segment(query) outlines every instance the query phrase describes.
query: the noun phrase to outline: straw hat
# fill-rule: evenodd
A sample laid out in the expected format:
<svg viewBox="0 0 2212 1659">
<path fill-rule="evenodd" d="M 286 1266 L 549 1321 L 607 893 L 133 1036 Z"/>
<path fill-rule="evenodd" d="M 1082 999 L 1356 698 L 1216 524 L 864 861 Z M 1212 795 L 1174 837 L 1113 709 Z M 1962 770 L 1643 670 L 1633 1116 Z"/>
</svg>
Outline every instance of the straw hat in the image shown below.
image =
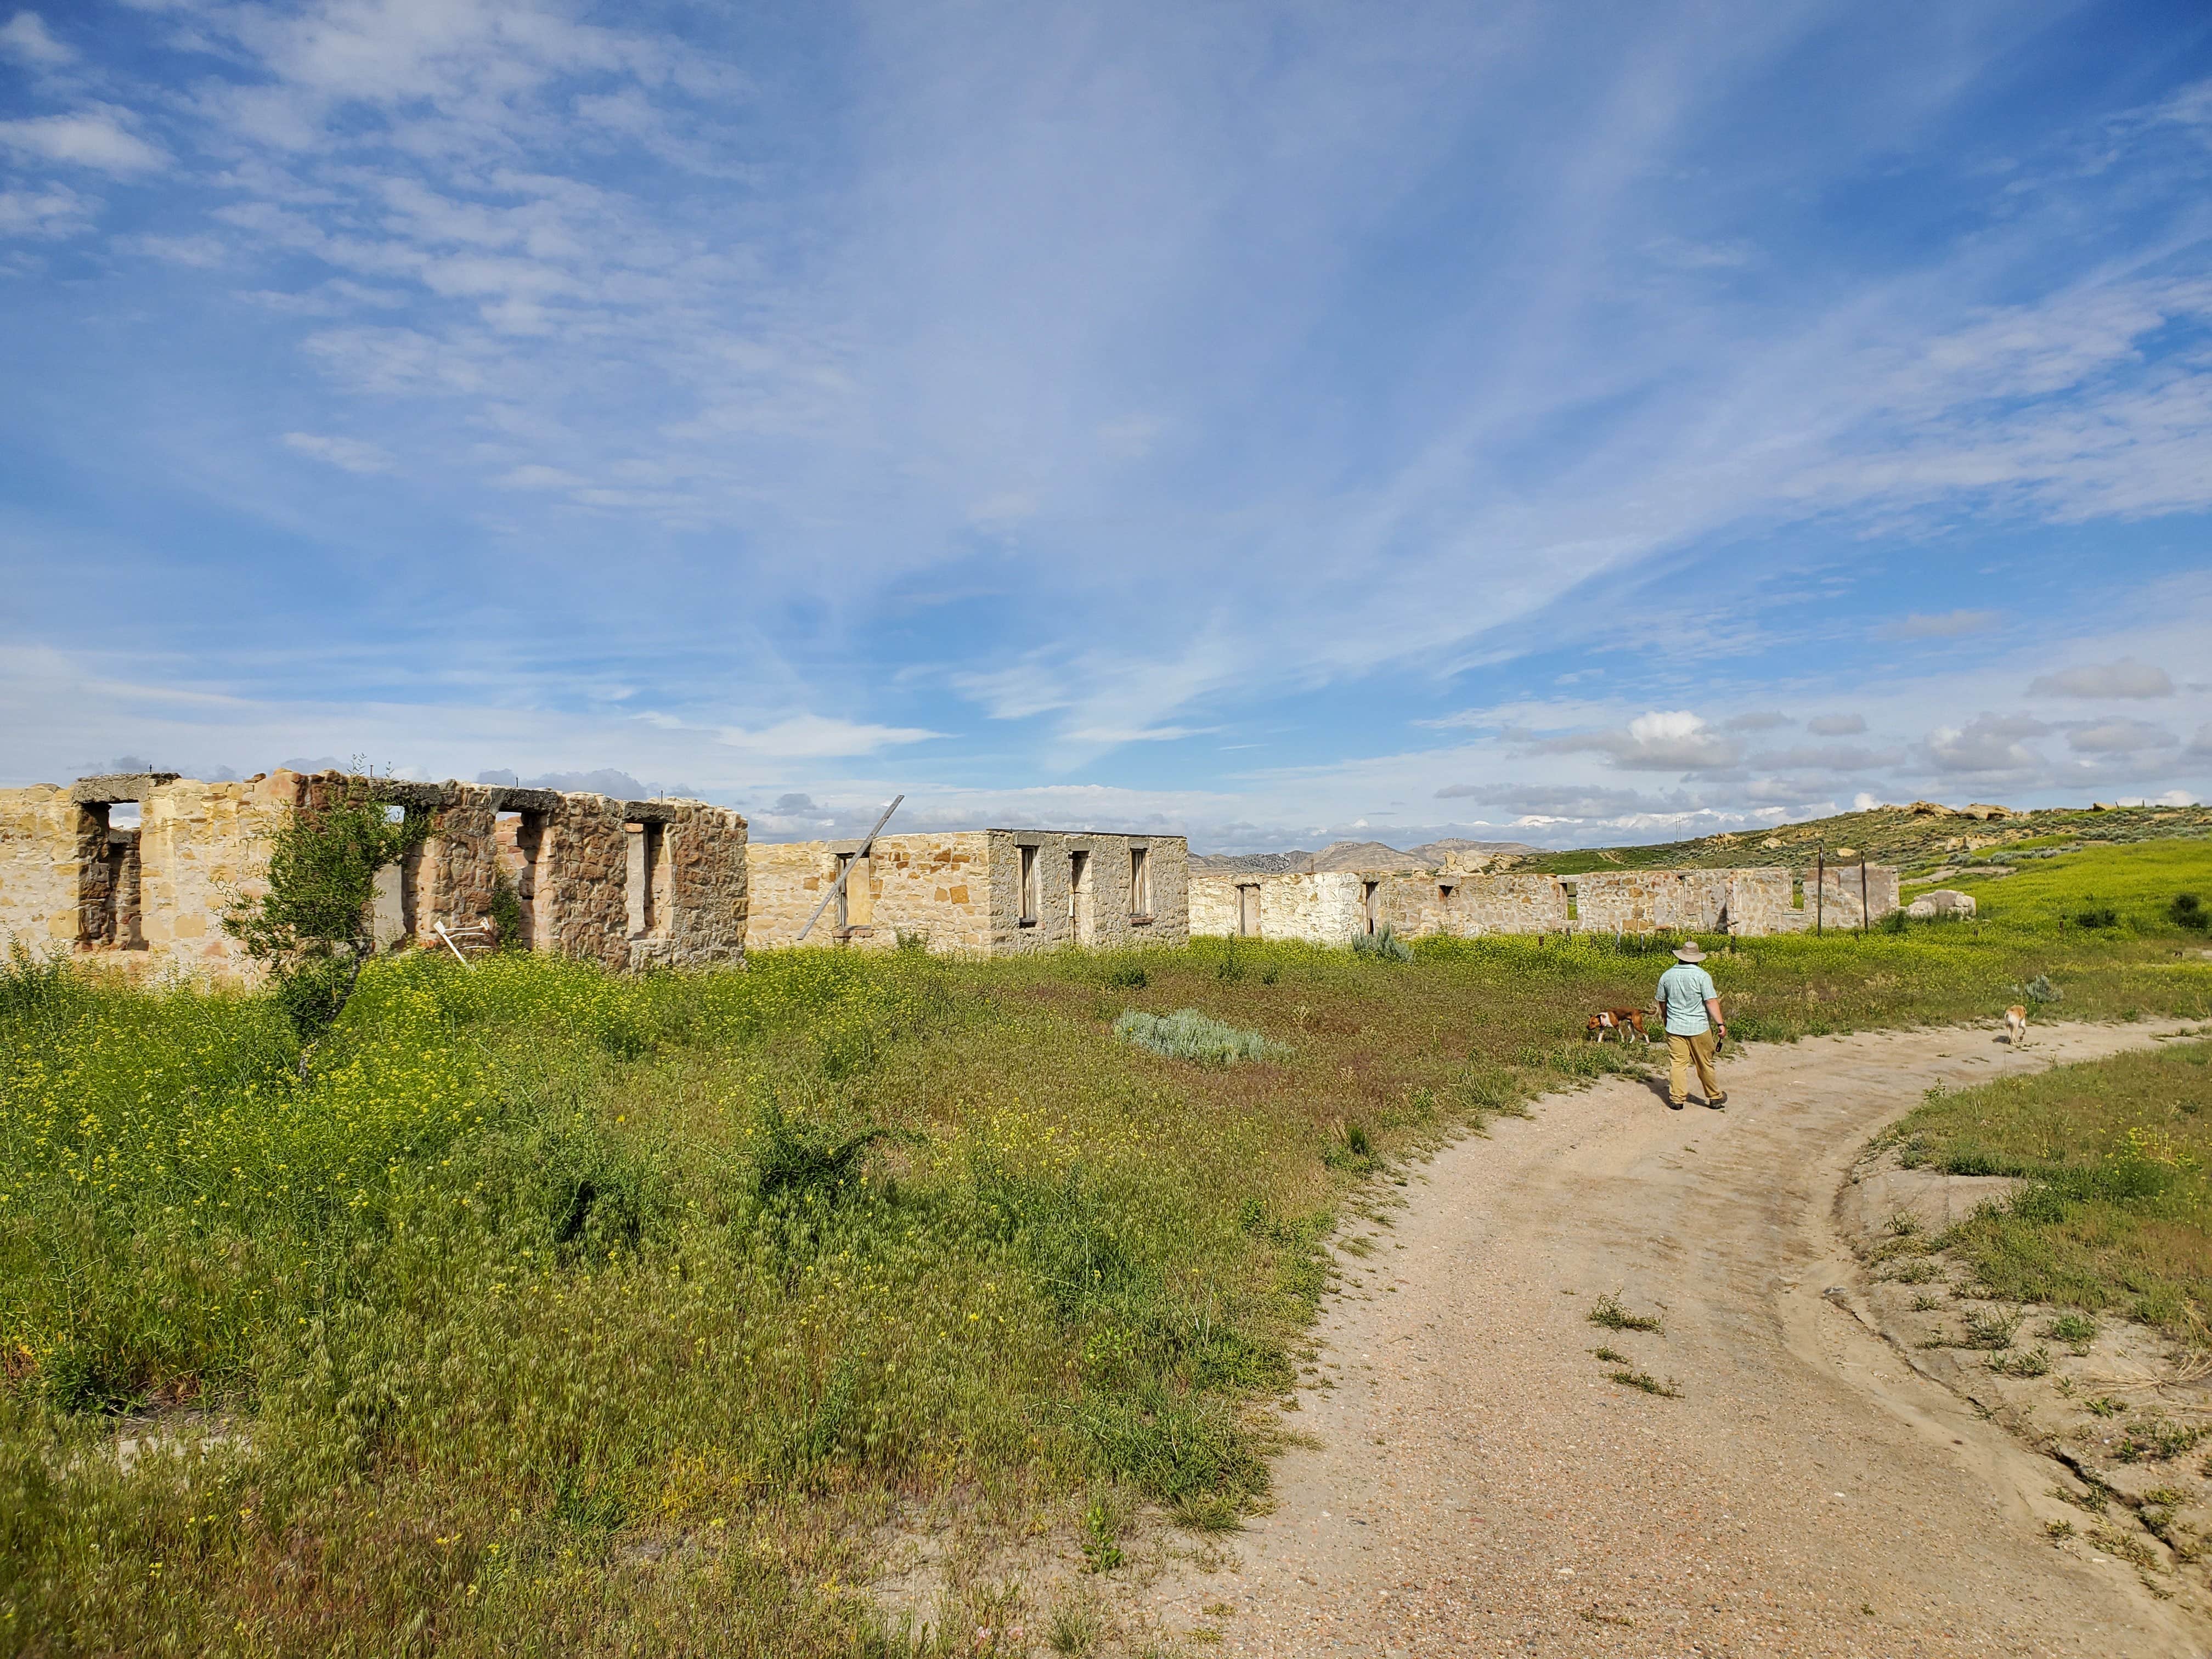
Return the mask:
<svg viewBox="0 0 2212 1659">
<path fill-rule="evenodd" d="M 1693 963 L 1702 962 L 1705 955 L 1693 939 L 1674 947 L 1673 954 L 1680 962 Z"/>
</svg>

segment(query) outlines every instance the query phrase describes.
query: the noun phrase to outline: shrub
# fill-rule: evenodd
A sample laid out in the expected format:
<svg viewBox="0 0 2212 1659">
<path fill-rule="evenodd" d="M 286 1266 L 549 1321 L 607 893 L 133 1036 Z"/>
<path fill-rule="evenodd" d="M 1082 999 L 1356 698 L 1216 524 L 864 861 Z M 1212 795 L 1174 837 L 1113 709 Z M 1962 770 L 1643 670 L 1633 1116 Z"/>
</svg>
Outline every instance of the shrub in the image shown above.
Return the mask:
<svg viewBox="0 0 2212 1659">
<path fill-rule="evenodd" d="M 1120 963 L 1113 965 L 1107 970 L 1106 981 L 1110 986 L 1121 988 L 1139 989 L 1146 988 L 1150 981 L 1146 968 L 1135 963 Z"/>
<path fill-rule="evenodd" d="M 757 1114 L 763 1144 L 756 1158 L 755 1191 L 764 1200 L 820 1195 L 833 1200 L 845 1193 L 857 1180 L 863 1158 L 870 1146 L 884 1139 L 902 1138 L 898 1131 L 873 1126 L 842 1140 L 814 1127 L 793 1124 L 773 1097 L 763 1101 Z"/>
<path fill-rule="evenodd" d="M 2202 932 L 2212 927 L 2212 913 L 2205 909 L 2196 894 L 2185 892 L 2176 896 L 2168 907 L 2167 916 L 2176 925 L 2190 931 Z"/>
<path fill-rule="evenodd" d="M 1232 1027 L 1188 1007 L 1164 1016 L 1136 1010 L 1125 1011 L 1115 1022 L 1115 1035 L 1164 1057 L 1224 1065 L 1243 1061 L 1286 1058 L 1291 1050 L 1256 1031 Z"/>
<path fill-rule="evenodd" d="M 396 861 L 428 835 L 428 819 L 411 814 L 393 822 L 377 799 L 373 778 L 347 778 L 328 786 L 283 818 L 270 833 L 266 892 L 257 897 L 239 897 L 226 909 L 222 926 L 254 959 L 269 966 L 275 995 L 302 1042 L 310 1044 L 330 1030 L 351 996 L 370 949 L 369 915 L 377 871 Z"/>
<path fill-rule="evenodd" d="M 1406 942 L 1397 938 L 1390 924 L 1385 922 L 1373 933 L 1354 936 L 1352 948 L 1355 955 L 1365 959 L 1396 963 L 1407 963 L 1413 960 L 1413 951 Z"/>
<path fill-rule="evenodd" d="M 2046 975 L 2039 975 L 2025 985 L 2016 988 L 2026 1000 L 2039 1004 L 2052 1004 L 2063 1000 L 2063 993 Z"/>
<path fill-rule="evenodd" d="M 2086 908 L 2075 913 L 2071 919 L 2078 925 L 2087 929 L 2110 928 L 2118 925 L 2118 915 L 2115 908 L 2108 906 Z"/>
</svg>

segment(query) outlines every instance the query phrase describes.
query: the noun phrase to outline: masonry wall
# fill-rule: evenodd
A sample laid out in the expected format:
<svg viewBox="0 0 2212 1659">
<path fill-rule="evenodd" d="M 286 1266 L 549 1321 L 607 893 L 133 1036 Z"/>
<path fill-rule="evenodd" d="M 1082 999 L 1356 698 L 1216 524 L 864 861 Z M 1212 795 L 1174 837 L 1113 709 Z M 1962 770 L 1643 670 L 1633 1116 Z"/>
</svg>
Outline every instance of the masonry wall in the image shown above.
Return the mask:
<svg viewBox="0 0 2212 1659">
<path fill-rule="evenodd" d="M 1796 878 L 1802 884 L 1802 908 L 1787 912 L 1780 931 L 1809 931 L 1818 926 L 1853 929 L 1869 921 L 1878 921 L 1900 907 L 1899 875 L 1896 867 L 1869 865 L 1866 868 L 1866 903 L 1862 913 L 1860 866 L 1854 864 L 1826 868 L 1824 881 L 1818 866 L 1796 872 Z"/>
<path fill-rule="evenodd" d="M 994 830 L 882 836 L 847 884 L 854 893 L 845 908 L 854 925 L 840 936 L 833 905 L 806 937 L 806 945 L 888 949 L 902 937 L 918 938 L 936 951 L 1012 954 L 1072 944 L 1105 949 L 1144 943 L 1181 944 L 1189 938 L 1188 850 L 1184 838 L 1072 832 Z M 753 890 L 746 942 L 755 949 L 790 945 L 836 879 L 839 854 L 855 851 L 858 842 L 817 842 L 752 848 L 749 872 Z M 1131 905 L 1131 852 L 1146 849 L 1152 909 L 1140 918 Z M 1024 919 L 1019 896 L 1022 848 L 1036 849 L 1036 915 Z M 1088 854 L 1084 893 L 1073 890 L 1073 854 Z"/>
<path fill-rule="evenodd" d="M 748 826 L 742 814 L 702 802 L 678 801 L 664 830 L 663 855 L 666 860 L 668 916 L 660 932 L 634 943 L 631 965 L 695 964 L 741 961 L 746 945 L 750 891 Z"/>
<path fill-rule="evenodd" d="M 68 791 L 50 784 L 0 792 L 0 945 L 14 940 L 39 953 L 73 947 L 79 935 L 79 896 L 90 814 L 71 799 Z"/>
<path fill-rule="evenodd" d="M 241 945 L 222 930 L 222 917 L 234 897 L 254 898 L 264 891 L 268 836 L 307 797 L 310 779 L 283 769 L 242 783 L 180 779 L 150 789 L 143 799 L 140 837 L 141 929 L 149 966 L 208 974 L 221 978 L 251 977 L 254 970 Z"/>
<path fill-rule="evenodd" d="M 494 897 L 501 869 L 523 870 L 531 946 L 588 958 L 615 969 L 741 959 L 747 898 L 745 820 L 738 813 L 698 802 L 623 802 L 592 794 L 377 781 L 397 810 L 428 819 L 429 837 L 397 867 L 379 873 L 372 930 L 380 947 L 447 948 L 439 925 L 469 945 L 491 943 Z M 143 811 L 137 836 L 107 829 L 105 811 L 54 787 L 0 792 L 0 933 L 40 950 L 112 951 L 122 965 L 183 969 L 221 978 L 252 978 L 255 967 L 221 927 L 229 903 L 264 891 L 269 837 L 289 812 L 349 781 L 340 773 L 304 775 L 283 770 L 235 784 L 186 780 L 90 780 L 76 792 L 132 786 Z M 635 929 L 629 887 L 632 823 L 652 822 L 663 864 L 649 927 Z M 535 857 L 521 865 L 518 821 L 532 831 Z M 126 884 L 135 874 L 138 896 L 133 931 Z M 105 884 L 126 884 L 110 905 Z"/>
<path fill-rule="evenodd" d="M 1793 872 L 1779 868 L 1672 872 L 1603 872 L 1565 878 L 1542 874 L 1463 872 L 1449 868 L 1431 873 L 1282 872 L 1203 872 L 1191 877 L 1191 930 L 1196 935 L 1226 936 L 1240 932 L 1242 887 L 1259 893 L 1260 937 L 1344 944 L 1368 929 L 1364 883 L 1375 883 L 1376 920 L 1403 937 L 1668 931 L 1735 933 L 1748 937 L 1802 930 L 1813 924 L 1811 872 L 1802 911 L 1793 908 Z M 1828 872 L 1826 920 L 1832 926 L 1858 926 L 1858 869 Z M 1868 866 L 1868 895 L 1875 920 L 1897 908 L 1899 884 L 1896 870 Z"/>
<path fill-rule="evenodd" d="M 1239 933 L 1242 902 L 1238 889 L 1253 886 L 1258 892 L 1259 937 L 1341 945 L 1364 929 L 1362 881 L 1373 878 L 1346 872 L 1236 873 L 1232 875 L 1207 872 L 1189 876 L 1190 932 L 1200 935 L 1233 935 Z"/>
</svg>

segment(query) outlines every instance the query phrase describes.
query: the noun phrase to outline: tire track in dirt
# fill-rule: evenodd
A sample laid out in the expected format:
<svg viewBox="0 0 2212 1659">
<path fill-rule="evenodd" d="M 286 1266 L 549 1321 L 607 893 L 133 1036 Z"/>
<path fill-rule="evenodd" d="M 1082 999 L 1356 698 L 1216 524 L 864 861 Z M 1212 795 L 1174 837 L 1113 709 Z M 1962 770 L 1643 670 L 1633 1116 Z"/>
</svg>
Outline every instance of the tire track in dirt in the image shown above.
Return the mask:
<svg viewBox="0 0 2212 1659">
<path fill-rule="evenodd" d="M 1823 1291 L 1850 1284 L 1856 1271 L 1831 1221 L 1834 1195 L 1868 1138 L 1939 1082 L 1954 1085 L 2145 1045 L 2171 1025 L 2044 1027 L 2018 1055 L 1982 1030 L 1880 1033 L 1753 1048 L 1724 1061 L 1729 1109 L 1668 1111 L 1662 1091 L 1626 1078 L 1540 1101 L 1531 1121 L 1510 1121 L 1439 1154 L 1407 1190 L 1412 1203 L 1347 1271 L 1318 1323 L 1323 1382 L 1310 1377 L 1286 1424 L 1317 1442 L 1280 1460 L 1275 1510 L 1233 1542 L 1231 1567 L 1164 1577 L 1146 1592 L 1146 1624 L 1249 1656 L 1541 1654 L 1868 1655 L 2212 1654 L 2212 1635 L 2178 1604 L 2154 1600 L 2124 1563 L 2077 1559 L 2050 1547 L 2028 1503 L 2052 1485 L 2053 1466 L 1923 1376 Z M 1586 1320 L 1596 1297 L 1614 1291 L 1631 1310 L 1664 1310 L 1664 1332 L 1608 1331 Z M 1614 1368 L 1680 1380 L 1680 1399 L 1657 1397 L 1607 1380 Z"/>
</svg>

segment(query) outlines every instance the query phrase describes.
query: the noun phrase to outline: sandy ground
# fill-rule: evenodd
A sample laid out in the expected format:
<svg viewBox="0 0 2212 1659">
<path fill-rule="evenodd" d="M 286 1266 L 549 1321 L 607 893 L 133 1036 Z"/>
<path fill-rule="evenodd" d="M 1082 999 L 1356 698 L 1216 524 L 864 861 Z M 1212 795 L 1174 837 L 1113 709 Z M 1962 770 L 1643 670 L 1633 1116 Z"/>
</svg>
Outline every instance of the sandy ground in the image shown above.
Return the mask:
<svg viewBox="0 0 2212 1659">
<path fill-rule="evenodd" d="M 1670 1111 L 1650 1085 L 1625 1079 L 1540 1102 L 1534 1115 L 1443 1152 L 1415 1178 L 1390 1226 L 1356 1230 L 1375 1242 L 1322 1311 L 1321 1366 L 1285 1422 L 1315 1439 L 1278 1465 L 1278 1508 L 1232 1542 L 1231 1567 L 1161 1578 L 1146 1595 L 1152 1622 L 1238 1655 L 2212 1655 L 2212 1633 L 2178 1603 L 2154 1599 L 2125 1563 L 2051 1547 L 2039 1520 L 2056 1468 L 1912 1368 L 1848 1310 L 1859 1269 L 1834 1231 L 1835 1197 L 1869 1137 L 1931 1087 L 2142 1046 L 2166 1027 L 2044 1027 L 2017 1056 L 1985 1030 L 1878 1034 L 1753 1048 L 1723 1060 L 1729 1109 Z M 1607 1291 L 1632 1310 L 1664 1312 L 1660 1334 L 1607 1331 L 1585 1317 Z M 1609 1380 L 1603 1346 L 1681 1395 L 1660 1398 Z"/>
</svg>

